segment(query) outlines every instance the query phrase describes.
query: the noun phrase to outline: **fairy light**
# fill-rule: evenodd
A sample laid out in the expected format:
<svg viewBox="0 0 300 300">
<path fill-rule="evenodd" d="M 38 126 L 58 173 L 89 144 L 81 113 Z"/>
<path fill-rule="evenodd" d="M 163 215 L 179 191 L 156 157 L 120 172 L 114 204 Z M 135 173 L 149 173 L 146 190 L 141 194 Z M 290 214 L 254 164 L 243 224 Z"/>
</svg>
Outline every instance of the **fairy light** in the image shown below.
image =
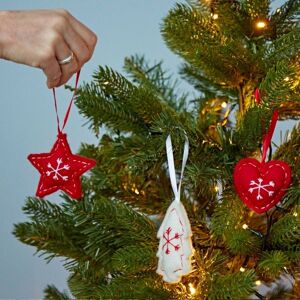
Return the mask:
<svg viewBox="0 0 300 300">
<path fill-rule="evenodd" d="M 223 101 L 225 102 L 222 102 L 221 106 L 222 108 L 226 108 L 227 106 L 227 102 Z"/>
<path fill-rule="evenodd" d="M 196 293 L 196 289 L 194 287 L 192 283 L 189 283 L 189 286 L 190 294 L 193 295 Z"/>
<path fill-rule="evenodd" d="M 214 185 L 216 186 L 214 188 L 216 192 L 219 192 L 219 188 L 218 185 Z"/>
<path fill-rule="evenodd" d="M 244 230 L 248 229 L 248 225 L 247 224 L 243 224 L 242 227 Z"/>
<path fill-rule="evenodd" d="M 294 211 L 293 216 L 297 217 L 299 215 L 297 214 L 299 213 L 295 212 Z"/>
<path fill-rule="evenodd" d="M 254 282 L 256 283 L 255 284 L 258 286 L 262 284 L 263 283 L 259 280 L 258 280 Z"/>
<path fill-rule="evenodd" d="M 245 272 L 246 269 L 243 267 L 241 267 L 240 270 L 240 272 Z"/>
<path fill-rule="evenodd" d="M 219 16 L 217 15 L 219 14 L 212 13 L 211 15 L 213 19 L 213 20 L 217 20 Z"/>
<path fill-rule="evenodd" d="M 138 189 L 136 188 L 135 187 L 134 192 L 135 194 L 139 195 L 140 194 Z"/>
<path fill-rule="evenodd" d="M 284 80 L 285 82 L 286 80 L 286 82 L 290 80 L 290 78 L 289 77 L 285 77 Z"/>
<path fill-rule="evenodd" d="M 262 21 L 257 21 L 256 26 L 258 29 L 263 29 L 267 26 L 266 22 L 261 20 Z"/>
</svg>

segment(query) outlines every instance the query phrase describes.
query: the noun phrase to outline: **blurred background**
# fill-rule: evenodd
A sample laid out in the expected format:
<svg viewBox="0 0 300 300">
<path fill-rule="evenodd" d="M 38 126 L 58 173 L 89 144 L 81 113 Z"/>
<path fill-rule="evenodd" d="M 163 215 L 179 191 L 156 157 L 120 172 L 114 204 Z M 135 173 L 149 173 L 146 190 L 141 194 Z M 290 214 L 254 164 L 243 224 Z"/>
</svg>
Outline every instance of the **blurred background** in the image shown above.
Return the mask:
<svg viewBox="0 0 300 300">
<path fill-rule="evenodd" d="M 47 284 L 54 284 L 60 289 L 66 289 L 67 272 L 65 272 L 59 259 L 53 261 L 47 265 L 43 259 L 34 254 L 34 249 L 24 245 L 17 241 L 12 234 L 13 224 L 25 220 L 21 210 L 27 196 L 34 195 L 39 178 L 37 171 L 27 162 L 27 155 L 31 153 L 48 152 L 51 148 L 56 138 L 56 121 L 51 90 L 47 89 L 42 71 L 2 60 L 0 60 L 0 74 L 1 88 L 0 101 L 1 105 L 0 130 L 1 145 L 0 150 L 0 164 L 1 168 L 0 187 L 1 194 L 0 229 L 0 299 L 41 299 L 43 290 Z M 93 59 L 83 68 L 80 81 L 90 81 L 91 76 L 98 65 L 107 65 L 121 72 L 124 58 L 133 54 L 143 54 L 151 61 L 163 60 L 166 68 L 175 73 L 180 62 L 178 58 L 168 50 L 164 44 L 160 34 L 160 24 L 162 19 L 176 2 L 175 0 L 109 0 L 91 0 L 87 1 L 75 0 L 26 0 L 1 0 L 1 10 L 12 10 L 50 8 L 64 8 L 68 10 L 77 18 L 93 30 L 98 36 L 98 42 Z M 74 106 L 66 130 L 73 153 L 77 151 L 81 142 L 92 143 L 97 141 L 90 131 Z M 58 102 L 61 119 L 72 95 L 60 87 L 58 91 Z M 292 121 L 282 123 L 277 128 L 275 135 L 275 142 L 280 144 L 280 135 L 293 127 Z M 62 201 L 57 194 L 48 198 L 57 203 Z M 282 1 L 274 1 L 274 7 L 278 6 Z M 182 89 L 188 89 L 188 85 L 182 84 Z"/>
</svg>

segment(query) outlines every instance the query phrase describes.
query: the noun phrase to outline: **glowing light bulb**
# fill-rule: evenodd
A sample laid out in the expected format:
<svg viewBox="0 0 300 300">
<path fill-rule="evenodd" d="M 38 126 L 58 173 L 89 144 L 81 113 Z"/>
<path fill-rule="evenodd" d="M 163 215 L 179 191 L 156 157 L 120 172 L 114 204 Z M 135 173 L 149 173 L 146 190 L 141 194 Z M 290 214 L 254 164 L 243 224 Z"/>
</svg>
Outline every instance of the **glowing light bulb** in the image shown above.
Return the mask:
<svg viewBox="0 0 300 300">
<path fill-rule="evenodd" d="M 263 283 L 259 280 L 258 280 L 254 282 L 256 283 L 255 284 L 258 286 L 262 284 Z"/>
<path fill-rule="evenodd" d="M 248 225 L 247 224 L 243 224 L 242 227 L 244 230 L 248 229 Z"/>
<path fill-rule="evenodd" d="M 262 29 L 266 27 L 267 25 L 265 21 L 259 21 L 256 23 L 256 27 L 259 29 Z"/>
<path fill-rule="evenodd" d="M 218 18 L 218 14 L 212 14 L 212 18 L 215 20 L 219 19 Z"/>
<path fill-rule="evenodd" d="M 240 270 L 240 272 L 245 272 L 246 269 L 243 267 L 241 267 Z"/>
<path fill-rule="evenodd" d="M 190 294 L 193 295 L 196 293 L 196 289 L 194 287 L 192 283 L 189 283 L 189 286 Z"/>
<path fill-rule="evenodd" d="M 134 192 L 135 194 L 139 195 L 139 193 L 138 189 L 135 189 Z"/>
<path fill-rule="evenodd" d="M 284 80 L 285 82 L 286 80 L 286 82 L 290 80 L 290 78 L 289 77 L 285 77 Z"/>
<path fill-rule="evenodd" d="M 227 106 L 227 102 L 223 101 L 225 102 L 222 102 L 221 106 L 223 107 L 221 108 L 226 108 Z"/>
<path fill-rule="evenodd" d="M 297 217 L 299 215 L 297 214 L 299 213 L 295 212 L 294 211 L 293 216 Z"/>
<path fill-rule="evenodd" d="M 219 188 L 216 184 L 214 188 L 217 193 L 219 190 Z"/>
</svg>

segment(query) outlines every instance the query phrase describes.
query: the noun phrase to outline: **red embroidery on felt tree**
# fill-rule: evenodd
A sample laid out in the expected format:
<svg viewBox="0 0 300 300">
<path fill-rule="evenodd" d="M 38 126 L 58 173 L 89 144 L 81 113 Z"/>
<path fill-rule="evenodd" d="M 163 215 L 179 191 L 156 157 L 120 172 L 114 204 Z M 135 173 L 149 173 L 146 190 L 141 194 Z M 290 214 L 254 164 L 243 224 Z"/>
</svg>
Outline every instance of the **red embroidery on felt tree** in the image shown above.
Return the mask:
<svg viewBox="0 0 300 300">
<path fill-rule="evenodd" d="M 177 251 L 180 249 L 180 245 L 179 244 L 175 244 L 177 239 L 178 241 L 182 235 L 177 232 L 171 238 L 171 234 L 172 228 L 170 227 L 168 227 L 166 231 L 165 231 L 163 235 L 163 239 L 166 241 L 163 245 L 162 249 L 166 248 L 165 249 L 165 253 L 168 254 L 170 254 L 172 249 L 176 251 Z M 170 248 L 171 245 L 171 250 Z"/>
</svg>

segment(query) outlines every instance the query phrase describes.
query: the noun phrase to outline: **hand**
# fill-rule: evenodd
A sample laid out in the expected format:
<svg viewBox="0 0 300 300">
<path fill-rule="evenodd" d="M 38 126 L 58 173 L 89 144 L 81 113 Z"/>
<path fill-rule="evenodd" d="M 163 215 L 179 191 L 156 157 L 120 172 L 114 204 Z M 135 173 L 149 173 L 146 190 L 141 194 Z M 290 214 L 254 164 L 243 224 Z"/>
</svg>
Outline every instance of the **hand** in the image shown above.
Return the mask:
<svg viewBox="0 0 300 300">
<path fill-rule="evenodd" d="M 35 10 L 33 11 L 0 11 L 0 58 L 2 58 L 42 69 L 47 77 L 47 84 L 49 88 L 57 87 L 66 83 L 72 75 L 78 71 L 92 56 L 97 41 L 97 37 L 94 33 L 65 10 Z M 74 56 L 70 63 L 61 65 L 57 62 L 70 56 L 73 51 Z"/>
</svg>

